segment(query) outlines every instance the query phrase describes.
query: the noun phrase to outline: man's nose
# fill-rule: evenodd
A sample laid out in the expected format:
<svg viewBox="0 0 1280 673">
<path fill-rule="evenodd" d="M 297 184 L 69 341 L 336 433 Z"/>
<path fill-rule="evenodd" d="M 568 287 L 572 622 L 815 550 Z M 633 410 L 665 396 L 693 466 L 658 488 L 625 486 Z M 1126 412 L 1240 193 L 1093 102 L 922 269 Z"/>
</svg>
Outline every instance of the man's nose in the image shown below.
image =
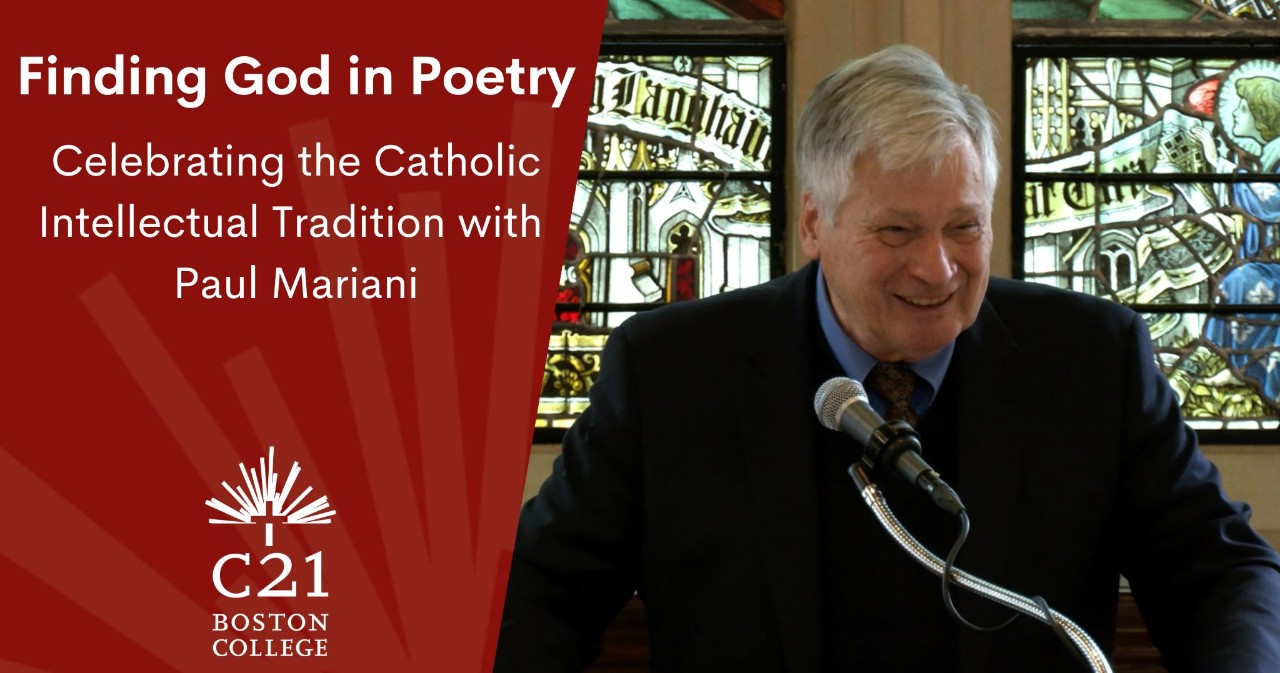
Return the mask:
<svg viewBox="0 0 1280 673">
<path fill-rule="evenodd" d="M 909 263 L 911 274 L 931 286 L 939 286 L 948 284 L 955 273 L 956 266 L 945 236 L 930 234 L 917 239 L 915 248 L 912 252 L 912 258 Z"/>
</svg>

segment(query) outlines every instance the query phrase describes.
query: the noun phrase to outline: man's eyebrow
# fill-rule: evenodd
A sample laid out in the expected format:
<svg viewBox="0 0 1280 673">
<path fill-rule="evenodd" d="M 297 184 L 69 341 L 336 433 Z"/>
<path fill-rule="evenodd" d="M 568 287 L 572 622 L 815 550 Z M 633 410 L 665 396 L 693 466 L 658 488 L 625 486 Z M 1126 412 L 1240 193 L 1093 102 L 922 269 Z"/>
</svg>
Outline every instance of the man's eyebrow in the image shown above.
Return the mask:
<svg viewBox="0 0 1280 673">
<path fill-rule="evenodd" d="M 913 223 L 920 219 L 920 215 L 917 211 L 897 208 L 890 208 L 877 212 L 867 220 L 874 222 L 879 222 L 887 220 L 896 221 L 905 221 Z"/>
<path fill-rule="evenodd" d="M 977 217 L 982 215 L 986 209 L 985 204 L 977 203 L 979 204 L 961 204 L 954 208 L 951 213 L 952 216 L 968 216 Z"/>
<path fill-rule="evenodd" d="M 921 219 L 921 213 L 915 210 L 900 208 L 886 208 L 870 215 L 864 221 L 870 224 L 898 223 L 917 224 Z M 981 218 L 986 209 L 985 204 L 979 203 L 963 204 L 956 206 L 947 216 L 952 219 L 959 218 Z"/>
</svg>

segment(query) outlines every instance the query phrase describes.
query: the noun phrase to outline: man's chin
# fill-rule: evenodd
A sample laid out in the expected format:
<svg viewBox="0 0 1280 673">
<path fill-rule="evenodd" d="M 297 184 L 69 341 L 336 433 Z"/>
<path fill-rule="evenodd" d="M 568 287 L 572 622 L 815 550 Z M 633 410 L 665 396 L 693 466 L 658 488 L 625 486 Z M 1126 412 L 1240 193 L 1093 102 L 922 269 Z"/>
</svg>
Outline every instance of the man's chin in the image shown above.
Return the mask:
<svg viewBox="0 0 1280 673">
<path fill-rule="evenodd" d="M 924 360 L 936 354 L 953 342 L 959 331 L 949 330 L 931 330 L 926 333 L 917 330 L 905 335 L 896 342 L 901 345 L 898 350 L 902 355 L 897 361 L 916 362 Z"/>
<path fill-rule="evenodd" d="M 880 354 L 867 352 L 879 361 L 884 362 L 898 362 L 913 363 L 921 361 L 941 351 L 951 341 L 946 341 L 939 343 L 932 341 L 914 341 L 899 341 L 895 348 L 882 351 Z"/>
</svg>

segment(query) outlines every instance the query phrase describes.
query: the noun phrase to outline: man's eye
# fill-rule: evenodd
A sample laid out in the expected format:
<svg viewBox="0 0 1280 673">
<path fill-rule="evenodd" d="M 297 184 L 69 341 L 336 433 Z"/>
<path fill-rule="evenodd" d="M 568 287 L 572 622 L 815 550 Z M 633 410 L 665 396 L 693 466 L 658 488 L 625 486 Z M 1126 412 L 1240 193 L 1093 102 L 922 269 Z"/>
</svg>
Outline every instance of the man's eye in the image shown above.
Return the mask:
<svg viewBox="0 0 1280 673">
<path fill-rule="evenodd" d="M 891 246 L 897 246 L 904 245 L 910 241 L 912 236 L 912 231 L 906 227 L 894 226 L 885 226 L 877 229 L 877 234 L 880 240 L 885 244 Z"/>
</svg>

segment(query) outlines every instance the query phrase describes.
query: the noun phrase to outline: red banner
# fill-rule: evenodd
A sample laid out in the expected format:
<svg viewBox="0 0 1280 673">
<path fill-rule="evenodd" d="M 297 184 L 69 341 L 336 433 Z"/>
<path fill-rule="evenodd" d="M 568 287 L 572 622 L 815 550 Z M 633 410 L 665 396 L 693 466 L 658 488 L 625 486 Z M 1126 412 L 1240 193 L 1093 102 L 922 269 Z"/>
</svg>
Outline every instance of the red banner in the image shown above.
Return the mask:
<svg viewBox="0 0 1280 673">
<path fill-rule="evenodd" d="M 0 671 L 487 671 L 490 666 L 510 550 L 528 459 L 531 429 L 606 3 L 590 1 L 561 13 L 542 3 L 429 3 L 284 9 L 272 3 L 134 7 L 49 5 L 14 13 L 5 21 L 7 150 L 4 154 L 6 220 L 0 245 L 4 353 L 0 373 L 0 584 L 4 597 Z"/>
</svg>

